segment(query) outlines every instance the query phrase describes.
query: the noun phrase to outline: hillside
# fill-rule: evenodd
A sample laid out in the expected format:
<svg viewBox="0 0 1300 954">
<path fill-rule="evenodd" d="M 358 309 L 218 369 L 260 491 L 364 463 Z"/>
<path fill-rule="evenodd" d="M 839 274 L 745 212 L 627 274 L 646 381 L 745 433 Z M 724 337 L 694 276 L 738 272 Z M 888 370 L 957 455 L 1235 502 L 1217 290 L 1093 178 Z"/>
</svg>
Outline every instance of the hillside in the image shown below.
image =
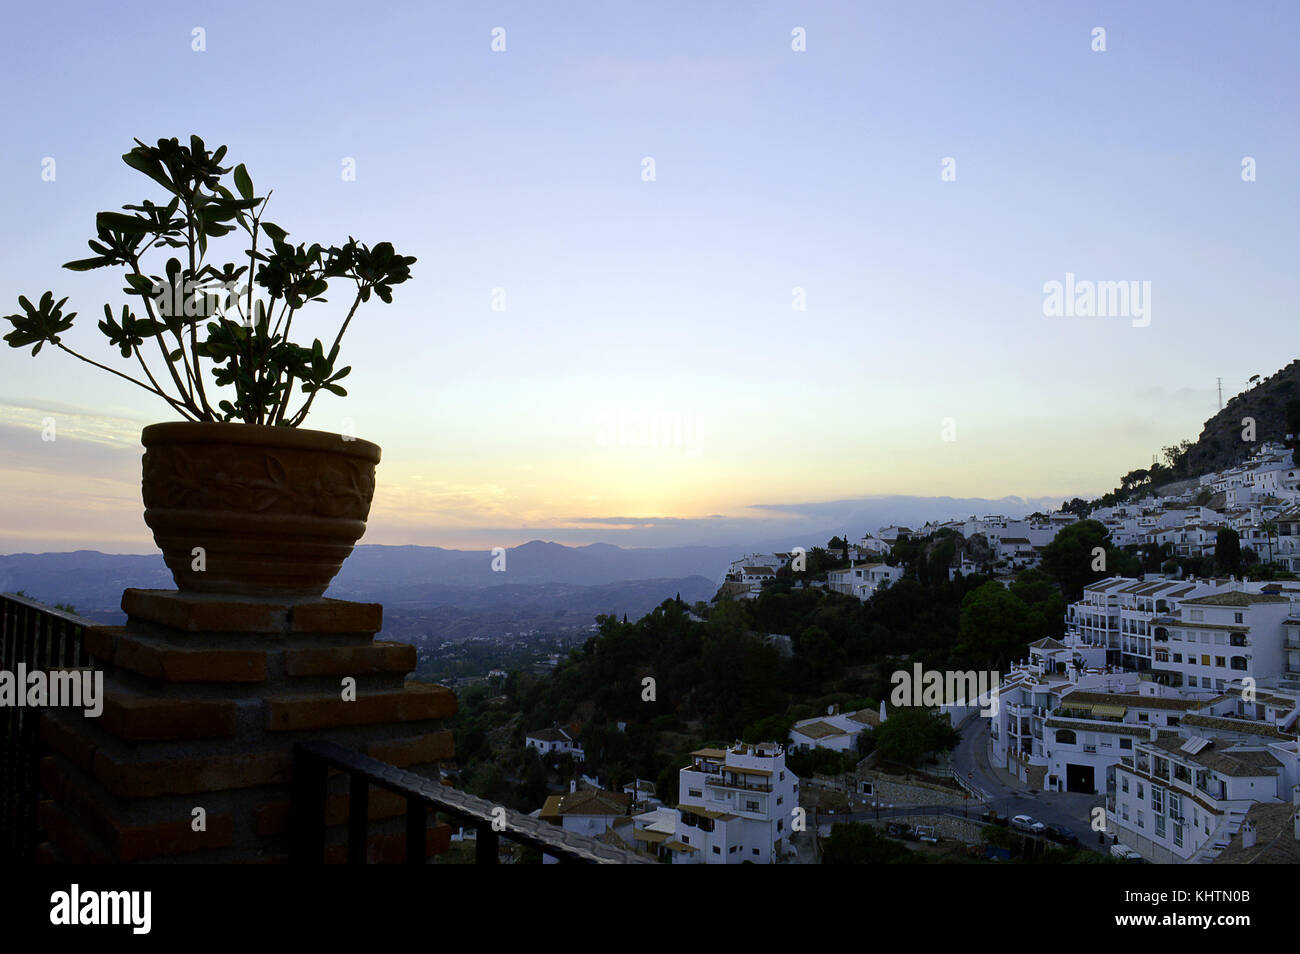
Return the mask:
<svg viewBox="0 0 1300 954">
<path fill-rule="evenodd" d="M 1198 438 L 1187 451 L 1186 466 L 1188 475 L 1195 475 L 1231 466 L 1247 458 L 1257 446 L 1242 440 L 1242 418 L 1255 418 L 1257 442 L 1284 440 L 1287 430 L 1287 407 L 1290 402 L 1300 400 L 1300 360 L 1295 360 L 1271 376 L 1260 381 L 1257 385 L 1229 399 L 1222 410 L 1206 421 Z"/>
</svg>

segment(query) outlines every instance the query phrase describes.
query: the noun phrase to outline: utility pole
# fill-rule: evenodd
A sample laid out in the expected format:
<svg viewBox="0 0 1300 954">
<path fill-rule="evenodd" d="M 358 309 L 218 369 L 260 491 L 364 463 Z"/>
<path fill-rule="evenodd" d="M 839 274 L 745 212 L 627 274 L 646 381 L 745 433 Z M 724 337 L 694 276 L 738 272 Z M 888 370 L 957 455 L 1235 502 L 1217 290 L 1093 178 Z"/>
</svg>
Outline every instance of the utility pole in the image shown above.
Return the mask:
<svg viewBox="0 0 1300 954">
<path fill-rule="evenodd" d="M 1222 381 L 1221 377 L 1217 377 L 1216 379 L 1218 390 L 1218 402 L 1220 412 L 1223 408 L 1222 389 Z"/>
</svg>

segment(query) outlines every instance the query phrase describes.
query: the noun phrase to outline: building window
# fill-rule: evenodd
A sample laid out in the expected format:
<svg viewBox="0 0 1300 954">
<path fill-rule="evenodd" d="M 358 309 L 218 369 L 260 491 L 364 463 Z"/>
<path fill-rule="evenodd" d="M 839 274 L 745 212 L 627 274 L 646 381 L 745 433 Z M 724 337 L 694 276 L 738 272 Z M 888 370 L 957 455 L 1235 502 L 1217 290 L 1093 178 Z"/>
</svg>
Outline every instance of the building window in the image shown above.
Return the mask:
<svg viewBox="0 0 1300 954">
<path fill-rule="evenodd" d="M 1242 612 L 1234 612 L 1234 622 L 1239 624 L 1244 622 L 1244 616 Z"/>
<path fill-rule="evenodd" d="M 760 854 L 760 852 L 758 848 L 753 848 L 752 850 L 752 854 L 756 856 Z"/>
<path fill-rule="evenodd" d="M 716 855 L 721 855 L 720 847 L 716 845 L 712 846 L 712 852 Z"/>
<path fill-rule="evenodd" d="M 759 804 L 757 800 L 747 800 L 746 805 L 746 810 L 752 812 L 756 812 L 760 811 Z"/>
<path fill-rule="evenodd" d="M 691 789 L 689 791 L 689 796 L 693 798 L 699 798 L 703 796 L 701 790 Z"/>
<path fill-rule="evenodd" d="M 1124 793 L 1129 791 L 1129 784 L 1127 776 L 1121 776 L 1121 789 Z"/>
</svg>

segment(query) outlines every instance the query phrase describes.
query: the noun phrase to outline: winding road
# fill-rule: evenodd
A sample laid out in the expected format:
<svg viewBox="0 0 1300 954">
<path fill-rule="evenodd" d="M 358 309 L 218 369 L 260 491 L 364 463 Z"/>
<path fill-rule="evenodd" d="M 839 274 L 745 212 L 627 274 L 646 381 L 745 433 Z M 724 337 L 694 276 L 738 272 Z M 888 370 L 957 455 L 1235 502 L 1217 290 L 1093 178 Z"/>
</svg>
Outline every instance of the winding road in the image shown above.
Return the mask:
<svg viewBox="0 0 1300 954">
<path fill-rule="evenodd" d="M 1046 791 L 1033 794 L 1015 784 L 1009 774 L 993 769 L 987 760 L 989 720 L 976 715 L 961 726 L 961 740 L 950 756 L 953 766 L 990 796 L 991 800 L 985 807 L 994 810 L 1001 816 L 1009 817 L 1019 814 L 1027 814 L 1046 824 L 1061 825 L 1070 829 L 1079 837 L 1081 846 L 1097 851 L 1109 850 L 1097 844 L 1097 834 L 1091 830 L 1091 809 L 1105 804 L 1105 797 L 1101 794 L 1062 793 Z"/>
</svg>

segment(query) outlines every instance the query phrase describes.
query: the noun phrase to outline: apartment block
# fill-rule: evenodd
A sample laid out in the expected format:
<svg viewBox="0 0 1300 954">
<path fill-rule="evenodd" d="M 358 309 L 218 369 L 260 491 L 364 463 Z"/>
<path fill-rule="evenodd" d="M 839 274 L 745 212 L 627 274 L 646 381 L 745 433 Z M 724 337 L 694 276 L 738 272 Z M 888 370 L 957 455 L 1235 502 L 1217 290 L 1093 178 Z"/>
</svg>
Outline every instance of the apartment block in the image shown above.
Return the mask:
<svg viewBox="0 0 1300 954">
<path fill-rule="evenodd" d="M 799 779 L 786 768 L 784 747 L 776 743 L 737 743 L 726 749 L 706 748 L 692 753 L 692 762 L 679 772 L 679 806 L 675 809 L 661 809 L 636 817 L 634 838 L 668 856 L 673 863 L 709 864 L 778 863 L 788 856 L 791 825 L 798 802 Z"/>
</svg>

